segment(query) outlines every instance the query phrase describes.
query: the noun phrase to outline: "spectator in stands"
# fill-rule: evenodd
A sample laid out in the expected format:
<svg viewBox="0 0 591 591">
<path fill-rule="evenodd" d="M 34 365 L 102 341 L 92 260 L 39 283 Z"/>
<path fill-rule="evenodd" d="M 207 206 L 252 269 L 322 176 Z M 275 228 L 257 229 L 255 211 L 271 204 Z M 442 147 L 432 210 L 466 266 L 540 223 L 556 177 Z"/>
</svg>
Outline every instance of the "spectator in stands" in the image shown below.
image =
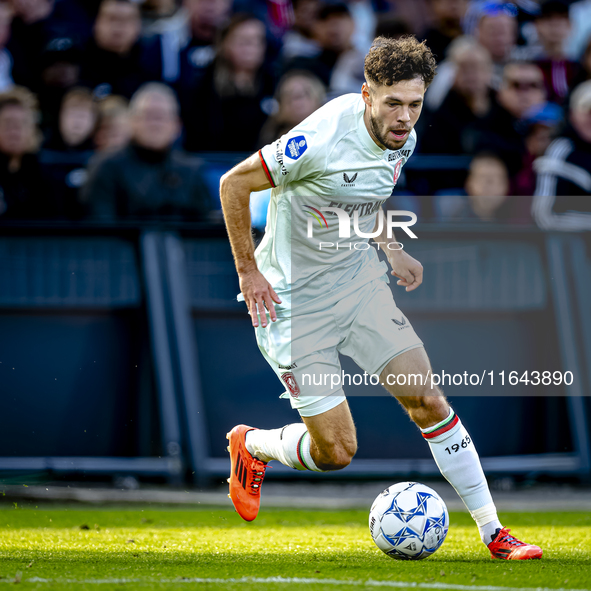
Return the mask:
<svg viewBox="0 0 591 591">
<path fill-rule="evenodd" d="M 426 0 L 406 2 L 395 0 L 374 0 L 374 4 L 381 5 L 381 10 L 393 13 L 405 22 L 410 26 L 414 35 L 418 37 L 428 28 L 432 22 L 432 15 L 429 4 Z"/>
<path fill-rule="evenodd" d="M 569 125 L 565 132 L 551 143 L 544 156 L 535 161 L 534 166 L 537 173 L 537 183 L 532 212 L 537 223 L 541 228 L 578 231 L 579 230 L 591 230 L 591 81 L 585 81 L 573 91 L 570 101 Z"/>
<path fill-rule="evenodd" d="M 351 46 L 339 54 L 330 77 L 330 82 L 328 90 L 330 98 L 348 93 L 356 93 L 360 92 L 361 87 L 365 81 L 364 68 L 364 61 L 371 42 L 365 50 L 361 51 L 355 43 L 355 35 L 351 35 Z M 343 23 L 342 30 L 346 30 Z M 356 24 L 354 20 L 354 33 Z"/>
<path fill-rule="evenodd" d="M 512 177 L 517 172 L 521 166 L 523 155 L 525 151 L 524 134 L 519 122 L 529 110 L 545 101 L 545 90 L 542 72 L 535 64 L 527 62 L 513 62 L 506 65 L 503 72 L 502 84 L 497 95 L 497 101 L 493 106 L 488 116 L 479 124 L 476 145 L 478 151 L 486 150 L 494 152 L 500 156 L 507 166 Z"/>
<path fill-rule="evenodd" d="M 412 31 L 407 22 L 395 15 L 384 13 L 378 15 L 376 26 L 375 37 L 382 36 L 390 38 L 397 39 L 405 35 L 412 34 Z"/>
<path fill-rule="evenodd" d="M 289 72 L 281 79 L 276 92 L 277 112 L 270 117 L 263 127 L 259 141 L 259 146 L 263 146 L 272 142 L 286 133 L 323 105 L 326 100 L 326 93 L 322 82 L 310 72 L 293 70 Z"/>
<path fill-rule="evenodd" d="M 192 94 L 201 82 L 207 68 L 212 62 L 216 54 L 216 47 L 217 38 L 222 28 L 230 19 L 232 4 L 232 0 L 184 0 L 183 7 L 187 17 L 187 22 L 184 30 L 179 33 L 173 31 L 162 33 L 162 52 L 168 56 L 164 63 L 177 64 L 177 71 L 163 77 L 167 82 L 176 84 L 179 90 L 182 105 L 191 98 Z M 176 56 L 179 50 L 181 55 Z"/>
<path fill-rule="evenodd" d="M 54 150 L 62 152 L 81 152 L 93 149 L 92 136 L 95 127 L 97 115 L 96 105 L 89 90 L 81 87 L 72 89 L 65 95 L 61 105 L 58 125 L 48 138 L 44 145 L 44 149 Z"/>
<path fill-rule="evenodd" d="M 473 221 L 500 221 L 505 219 L 504 206 L 507 200 L 509 185 L 508 171 L 502 160 L 490 153 L 481 153 L 473 157 L 465 184 L 464 195 L 447 195 L 435 197 L 435 209 L 437 218 L 446 221 L 460 220 Z"/>
<path fill-rule="evenodd" d="M 23 87 L 15 87 L 11 90 L 0 95 L 0 213 L 3 218 L 38 218 L 52 216 L 55 212 L 51 198 L 43 184 L 37 154 L 40 137 L 36 124 L 37 112 L 36 100 L 33 94 Z"/>
<path fill-rule="evenodd" d="M 579 71 L 577 75 L 571 82 L 570 87 L 571 91 L 579 85 L 587 80 L 591 80 L 591 35 L 587 44 L 581 57 Z"/>
<path fill-rule="evenodd" d="M 591 38 L 591 0 L 576 0 L 570 4 L 569 11 L 572 27 L 572 32 L 569 36 L 567 53 L 571 59 L 579 59 L 583 53 L 584 49 Z"/>
<path fill-rule="evenodd" d="M 491 86 L 492 64 L 489 52 L 470 37 L 461 37 L 454 42 L 449 61 L 454 65 L 455 79 L 453 86 L 439 109 L 427 119 L 425 130 L 420 136 L 421 151 L 425 153 L 443 153 L 458 154 L 474 152 L 478 122 L 485 118 L 491 110 L 493 103 Z"/>
<path fill-rule="evenodd" d="M 569 17 L 569 5 L 563 0 L 545 0 L 541 3 L 540 11 L 535 20 L 536 30 L 543 49 L 542 53 L 535 61 L 543 72 L 548 100 L 560 104 L 564 102 L 569 92 L 569 88 L 579 69 L 579 64 L 566 58 L 566 44 L 571 28 Z"/>
<path fill-rule="evenodd" d="M 190 20 L 191 40 L 190 44 L 194 47 L 213 46 L 215 43 L 217 34 L 230 16 L 232 4 L 231 0 L 184 0 L 184 6 L 188 14 Z"/>
<path fill-rule="evenodd" d="M 293 0 L 294 22 L 292 28 L 286 32 L 283 38 L 283 44 L 281 52 L 282 59 L 285 61 L 298 57 L 314 57 L 320 53 L 320 47 L 314 37 L 314 31 L 320 6 L 319 0 Z"/>
<path fill-rule="evenodd" d="M 98 152 L 104 152 L 113 151 L 125 147 L 129 142 L 131 135 L 128 104 L 125 98 L 115 95 L 110 95 L 98 103 L 98 116 L 95 133 L 93 138 L 95 147 Z"/>
<path fill-rule="evenodd" d="M 517 18 L 517 9 L 511 4 L 493 1 L 480 4 L 475 35 L 480 44 L 484 46 L 489 52 L 493 61 L 493 88 L 498 89 L 501 83 L 503 69 L 506 63 L 512 59 L 516 46 L 518 31 Z"/>
<path fill-rule="evenodd" d="M 69 218 L 80 218 L 83 214 L 79 204 L 78 193 L 86 178 L 86 166 L 94 151 L 92 136 L 96 125 L 97 109 L 91 93 L 87 88 L 73 88 L 64 97 L 59 114 L 59 122 L 44 144 L 40 156 L 42 170 L 46 191 L 50 191 L 60 211 Z"/>
<path fill-rule="evenodd" d="M 155 23 L 163 19 L 171 18 L 178 10 L 178 6 L 176 0 L 143 0 L 141 3 L 142 29 L 148 29 Z"/>
<path fill-rule="evenodd" d="M 291 26 L 293 22 L 293 15 L 292 0 L 232 0 L 232 14 L 244 13 L 248 13 L 265 24 L 268 45 L 275 55 L 280 50 L 282 37 Z"/>
<path fill-rule="evenodd" d="M 111 94 L 118 94 L 129 98 L 145 81 L 159 79 L 161 71 L 161 59 L 160 46 L 156 40 L 148 41 L 140 41 L 141 22 L 138 4 L 129 0 L 102 0 L 94 27 L 94 36 L 87 46 L 82 60 L 81 83 L 91 88 L 99 99 Z"/>
<path fill-rule="evenodd" d="M 144 0 L 141 4 L 142 28 L 142 34 L 146 36 L 154 34 L 159 34 L 165 31 L 176 31 L 180 33 L 187 24 L 187 13 L 183 8 L 180 0 Z"/>
<path fill-rule="evenodd" d="M 14 84 L 12 76 L 13 59 L 9 51 L 6 46 L 9 41 L 11 33 L 11 24 L 13 16 L 13 10 L 8 2 L 2 1 L 0 4 L 0 93 L 10 90 Z"/>
<path fill-rule="evenodd" d="M 345 3 L 323 4 L 318 14 L 318 18 L 315 28 L 315 38 L 321 49 L 320 53 L 313 57 L 292 59 L 285 64 L 284 71 L 295 69 L 309 70 L 321 80 L 333 95 L 348 92 L 359 92 L 363 79 L 363 65 L 364 55 L 353 47 L 352 41 L 355 25 L 349 9 Z"/>
<path fill-rule="evenodd" d="M 502 160 L 491 154 L 481 154 L 472 159 L 465 187 L 467 193 L 472 215 L 482 221 L 498 221 L 503 218 L 502 207 L 507 199 L 509 188 L 509 180 L 507 168 Z"/>
<path fill-rule="evenodd" d="M 41 109 L 41 124 L 43 129 L 52 128 L 58 125 L 59 112 L 64 95 L 79 83 L 81 51 L 74 44 L 73 38 L 62 37 L 51 40 L 44 49 L 40 57 L 41 78 L 37 93 Z"/>
<path fill-rule="evenodd" d="M 13 67 L 13 78 L 17 84 L 30 88 L 37 92 L 40 77 L 39 58 L 45 45 L 51 40 L 52 36 L 48 29 L 54 4 L 53 0 L 34 0 L 27 2 L 20 0 L 12 1 L 12 6 L 14 10 L 9 46 L 14 62 Z"/>
<path fill-rule="evenodd" d="M 365 56 L 369 50 L 376 35 L 377 17 L 373 4 L 373 0 L 349 0 L 347 4 L 354 22 L 354 32 L 352 38 L 352 45 L 359 52 Z"/>
<path fill-rule="evenodd" d="M 518 196 L 533 196 L 536 184 L 536 176 L 533 166 L 534 161 L 545 153 L 551 142 L 552 137 L 556 132 L 563 120 L 563 110 L 553 103 L 546 102 L 535 106 L 526 113 L 522 123 L 526 126 L 525 139 L 525 149 L 520 170 L 511 181 L 511 194 Z M 530 205 L 522 205 L 522 212 L 524 217 L 530 218 L 531 200 L 522 199 L 521 203 Z"/>
<path fill-rule="evenodd" d="M 205 220 L 211 209 L 209 194 L 201 174 L 201 163 L 172 147 L 180 131 L 179 109 L 176 97 L 170 88 L 160 83 L 149 83 L 139 89 L 130 101 L 132 141 L 127 147 L 99 156 L 90 166 L 89 177 L 82 194 L 83 201 L 89 204 L 92 214 L 100 219 L 127 218 L 143 219 L 164 217 L 181 220 Z"/>
<path fill-rule="evenodd" d="M 161 80 L 171 84 L 178 83 L 180 76 L 180 53 L 182 49 L 189 41 L 189 16 L 179 0 L 145 0 L 141 3 L 142 31 L 142 37 L 151 37 L 156 36 L 156 41 L 161 47 L 162 73 Z"/>
<path fill-rule="evenodd" d="M 25 86 L 37 93 L 39 89 L 41 70 L 40 57 L 49 43 L 58 39 L 69 39 L 72 44 L 77 46 L 86 41 L 88 33 L 88 18 L 83 7 L 73 0 L 11 0 L 14 11 L 11 36 L 8 46 L 14 60 L 13 77 L 16 84 Z"/>
<path fill-rule="evenodd" d="M 259 134 L 271 110 L 276 80 L 265 65 L 265 29 L 262 22 L 247 14 L 236 14 L 221 32 L 217 56 L 205 73 L 202 82 L 193 93 L 187 104 L 183 118 L 186 128 L 185 147 L 191 151 L 252 151 L 257 147 Z"/>
<path fill-rule="evenodd" d="M 462 29 L 461 22 L 466 12 L 470 0 L 429 0 L 429 4 L 434 20 L 434 24 L 425 32 L 424 37 L 426 43 L 433 53 L 438 62 L 444 59 L 448 46 L 453 40 L 462 35 Z"/>
</svg>

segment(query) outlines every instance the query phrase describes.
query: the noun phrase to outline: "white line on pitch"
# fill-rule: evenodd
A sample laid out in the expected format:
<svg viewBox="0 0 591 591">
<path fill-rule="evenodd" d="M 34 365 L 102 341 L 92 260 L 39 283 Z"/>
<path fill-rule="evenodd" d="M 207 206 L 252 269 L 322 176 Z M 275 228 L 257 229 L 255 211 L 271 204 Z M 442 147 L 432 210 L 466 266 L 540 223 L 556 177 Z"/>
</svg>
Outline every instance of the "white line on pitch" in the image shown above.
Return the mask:
<svg viewBox="0 0 591 591">
<path fill-rule="evenodd" d="M 22 579 L 21 583 L 42 583 L 95 584 L 146 583 L 193 583 L 214 584 L 247 583 L 270 584 L 318 584 L 338 586 L 346 586 L 401 588 L 434 589 L 457 591 L 591 591 L 587 589 L 571 589 L 538 587 L 534 588 L 482 585 L 468 585 L 441 583 L 426 583 L 391 581 L 381 581 L 369 580 L 365 581 L 316 578 L 292 578 L 276 577 L 258 578 L 254 577 L 232 578 L 176 578 L 172 579 L 148 578 L 124 578 L 94 579 L 48 579 L 36 577 Z M 15 579 L 3 578 L 0 583 L 13 583 Z"/>
</svg>

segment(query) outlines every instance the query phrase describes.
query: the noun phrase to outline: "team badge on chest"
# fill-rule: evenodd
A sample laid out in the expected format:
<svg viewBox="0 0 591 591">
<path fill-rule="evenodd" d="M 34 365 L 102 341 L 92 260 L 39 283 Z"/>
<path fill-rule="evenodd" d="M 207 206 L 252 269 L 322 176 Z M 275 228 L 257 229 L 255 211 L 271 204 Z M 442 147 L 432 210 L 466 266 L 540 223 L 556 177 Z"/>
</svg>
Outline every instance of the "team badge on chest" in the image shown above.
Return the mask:
<svg viewBox="0 0 591 591">
<path fill-rule="evenodd" d="M 393 181 L 395 185 L 400 175 L 401 170 L 403 161 L 401 158 L 396 164 L 394 170 Z"/>
</svg>

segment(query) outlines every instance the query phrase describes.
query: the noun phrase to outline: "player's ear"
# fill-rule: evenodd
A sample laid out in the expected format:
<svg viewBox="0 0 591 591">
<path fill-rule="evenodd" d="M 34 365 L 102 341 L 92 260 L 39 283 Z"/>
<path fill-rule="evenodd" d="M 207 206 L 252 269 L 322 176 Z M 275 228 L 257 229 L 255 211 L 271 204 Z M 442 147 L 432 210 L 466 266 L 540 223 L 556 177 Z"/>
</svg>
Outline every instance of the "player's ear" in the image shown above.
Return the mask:
<svg viewBox="0 0 591 591">
<path fill-rule="evenodd" d="M 364 81 L 361 91 L 362 97 L 366 105 L 371 106 L 372 102 L 371 101 L 371 95 L 370 90 L 368 84 Z"/>
</svg>

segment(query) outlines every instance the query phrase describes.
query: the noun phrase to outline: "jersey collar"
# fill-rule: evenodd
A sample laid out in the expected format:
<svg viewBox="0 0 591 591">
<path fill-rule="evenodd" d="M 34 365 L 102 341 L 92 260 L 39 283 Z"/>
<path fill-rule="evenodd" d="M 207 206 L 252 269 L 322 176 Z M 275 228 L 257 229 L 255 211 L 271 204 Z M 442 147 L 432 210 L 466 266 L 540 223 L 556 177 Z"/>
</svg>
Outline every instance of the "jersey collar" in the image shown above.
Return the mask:
<svg viewBox="0 0 591 591">
<path fill-rule="evenodd" d="M 365 147 L 372 153 L 381 159 L 387 150 L 384 150 L 379 147 L 372 138 L 368 131 L 364 121 L 365 104 L 362 98 L 360 98 L 360 104 L 361 102 L 360 110 L 358 114 L 357 129 L 359 139 L 360 137 L 361 144 Z"/>
</svg>

